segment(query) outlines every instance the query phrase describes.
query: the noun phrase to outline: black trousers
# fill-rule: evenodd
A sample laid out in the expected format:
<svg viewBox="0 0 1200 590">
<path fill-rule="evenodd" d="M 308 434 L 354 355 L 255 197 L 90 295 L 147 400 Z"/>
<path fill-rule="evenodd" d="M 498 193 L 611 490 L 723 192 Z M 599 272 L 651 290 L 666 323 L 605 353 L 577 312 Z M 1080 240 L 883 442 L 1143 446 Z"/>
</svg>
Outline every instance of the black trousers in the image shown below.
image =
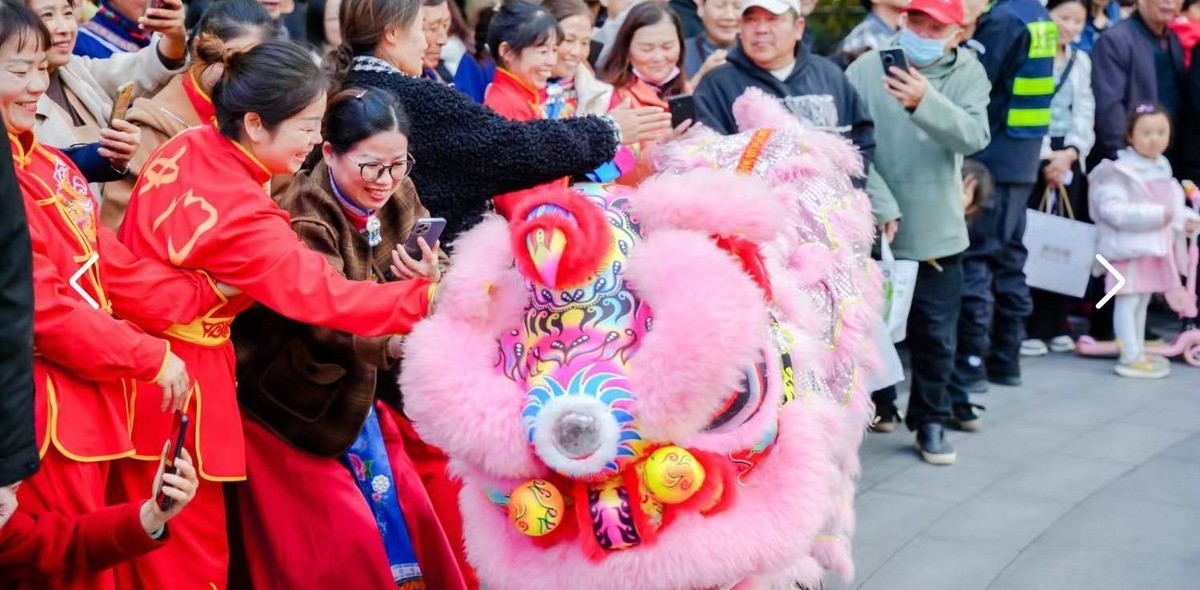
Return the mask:
<svg viewBox="0 0 1200 590">
<path fill-rule="evenodd" d="M 1027 337 L 1046 341 L 1058 336 L 1072 334 L 1067 319 L 1069 310 L 1073 307 L 1080 307 L 1083 303 L 1077 298 L 1052 292 L 1031 288 L 1030 293 L 1033 306 L 1033 310 L 1027 322 Z M 1071 183 L 1065 187 L 1066 196 L 1069 201 L 1076 220 L 1091 223 L 1088 207 L 1087 194 L 1087 178 L 1078 162 L 1072 168 L 1073 179 Z M 1028 206 L 1033 209 L 1039 209 L 1047 188 L 1040 171 L 1038 181 L 1029 197 Z M 1055 150 L 1064 149 L 1063 138 L 1051 138 L 1051 148 Z M 1060 203 L 1054 214 L 1064 214 L 1066 208 Z M 1043 168 L 1048 163 L 1043 161 Z"/>
<path fill-rule="evenodd" d="M 963 256 L 963 270 L 964 284 L 961 317 L 959 322 L 955 369 L 951 391 L 954 403 L 967 403 L 967 389 L 970 384 L 986 377 L 1020 376 L 1019 349 L 1025 334 L 1025 323 L 1033 308 L 1023 269 L 1027 254 L 1023 242 L 1026 204 L 1033 184 L 996 184 L 996 191 L 992 206 L 973 222 L 971 246 Z"/>
<path fill-rule="evenodd" d="M 926 261 L 920 264 L 915 287 L 912 307 L 908 318 L 906 344 L 909 349 L 912 373 L 911 388 L 906 415 L 906 425 L 914 430 L 923 423 L 934 421 L 942 422 L 950 417 L 951 401 L 949 391 L 950 378 L 953 373 L 959 315 L 961 307 L 963 284 L 962 256 L 957 255 L 936 260 L 937 266 Z M 872 393 L 876 405 L 895 405 L 896 391 L 894 386 Z"/>
</svg>

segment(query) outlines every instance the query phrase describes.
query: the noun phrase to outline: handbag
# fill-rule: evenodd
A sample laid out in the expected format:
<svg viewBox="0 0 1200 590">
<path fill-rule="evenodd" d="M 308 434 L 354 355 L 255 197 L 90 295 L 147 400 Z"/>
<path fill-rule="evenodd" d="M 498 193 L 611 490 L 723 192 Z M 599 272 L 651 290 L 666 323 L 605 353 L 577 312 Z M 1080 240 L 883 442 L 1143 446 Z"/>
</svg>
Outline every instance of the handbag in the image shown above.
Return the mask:
<svg viewBox="0 0 1200 590">
<path fill-rule="evenodd" d="M 1023 242 L 1028 254 L 1024 269 L 1027 286 L 1075 297 L 1084 297 L 1095 261 L 1098 230 L 1094 225 L 1076 220 L 1072 205 L 1063 188 L 1053 189 L 1047 186 L 1038 209 L 1026 209 L 1026 227 Z"/>
<path fill-rule="evenodd" d="M 878 263 L 884 276 L 884 303 L 882 313 L 884 322 L 893 343 L 902 342 L 906 337 L 907 319 L 911 308 L 920 262 L 909 260 L 895 260 L 887 239 L 881 233 L 880 240 L 881 259 Z"/>
</svg>

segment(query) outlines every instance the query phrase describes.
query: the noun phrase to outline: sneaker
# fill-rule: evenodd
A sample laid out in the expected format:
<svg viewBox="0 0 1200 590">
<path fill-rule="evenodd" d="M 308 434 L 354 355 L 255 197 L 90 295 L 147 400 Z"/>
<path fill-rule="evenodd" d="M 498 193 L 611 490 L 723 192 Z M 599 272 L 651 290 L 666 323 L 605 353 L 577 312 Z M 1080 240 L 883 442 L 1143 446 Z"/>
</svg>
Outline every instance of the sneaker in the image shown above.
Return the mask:
<svg viewBox="0 0 1200 590">
<path fill-rule="evenodd" d="M 1065 335 L 1061 335 L 1055 337 L 1049 341 L 1049 351 L 1056 353 L 1070 353 L 1075 351 L 1076 347 L 1075 342 L 1070 336 Z"/>
<path fill-rule="evenodd" d="M 1171 360 L 1164 356 L 1153 354 L 1145 354 L 1142 360 L 1150 362 L 1154 367 L 1165 368 L 1169 371 Z"/>
<path fill-rule="evenodd" d="M 871 431 L 879 433 L 888 433 L 893 432 L 897 423 L 903 423 L 903 418 L 899 411 L 894 404 L 876 406 L 874 420 L 870 428 Z"/>
<path fill-rule="evenodd" d="M 1019 351 L 1020 356 L 1027 357 L 1033 357 L 1044 356 L 1050 353 L 1046 343 L 1039 339 L 1027 339 L 1022 342 Z"/>
<path fill-rule="evenodd" d="M 1165 365 L 1157 364 L 1153 361 L 1148 359 L 1142 359 L 1134 362 L 1119 362 L 1114 368 L 1115 373 L 1123 377 L 1145 379 L 1159 379 L 1167 377 L 1170 373 L 1170 369 L 1169 365 Z"/>
<path fill-rule="evenodd" d="M 983 406 L 977 404 L 966 403 L 952 405 L 951 418 L 948 425 L 953 428 L 966 432 L 979 432 L 982 428 L 982 420 L 975 411 L 976 409 L 985 410 Z"/>
<path fill-rule="evenodd" d="M 985 394 L 989 392 L 990 388 L 989 382 L 985 379 L 980 379 L 969 384 L 966 389 L 969 394 Z"/>
<path fill-rule="evenodd" d="M 927 422 L 920 425 L 916 435 L 915 446 L 922 460 L 933 465 L 953 465 L 956 460 L 956 454 L 952 447 L 945 439 L 945 433 L 942 424 L 935 422 Z"/>
</svg>

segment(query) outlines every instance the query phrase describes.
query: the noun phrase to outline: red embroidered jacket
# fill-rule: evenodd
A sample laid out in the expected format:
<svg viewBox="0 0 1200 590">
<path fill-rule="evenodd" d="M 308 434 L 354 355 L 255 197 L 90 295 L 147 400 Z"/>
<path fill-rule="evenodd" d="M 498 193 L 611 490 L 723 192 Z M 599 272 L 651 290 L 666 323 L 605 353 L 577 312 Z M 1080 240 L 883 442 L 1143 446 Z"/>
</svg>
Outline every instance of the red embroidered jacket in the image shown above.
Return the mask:
<svg viewBox="0 0 1200 590">
<path fill-rule="evenodd" d="M 545 90 L 535 89 L 502 68 L 497 68 L 494 79 L 485 92 L 484 105 L 489 107 L 505 118 L 516 121 L 530 121 L 544 118 L 543 105 L 546 99 Z M 568 186 L 568 179 L 564 178 L 528 189 L 495 196 L 493 200 L 496 211 L 507 218 L 522 198 L 547 186 L 560 185 L 564 188 Z"/>
<path fill-rule="evenodd" d="M 228 331 L 235 316 L 256 301 L 291 319 L 366 336 L 407 333 L 428 311 L 434 286 L 423 279 L 378 284 L 344 279 L 321 255 L 309 250 L 291 229 L 288 215 L 271 200 L 267 190 L 272 173 L 240 145 L 226 138 L 211 124 L 187 130 L 161 146 L 145 165 L 120 232 L 120 239 L 138 256 L 157 259 L 182 268 L 199 269 L 244 293 L 212 307 L 193 322 L 179 322 L 162 330 L 194 376 L 192 402 L 187 409 L 195 431 L 194 449 L 200 476 L 213 481 L 241 480 L 245 477 L 244 441 L 236 396 L 234 354 Z M 157 460 L 172 423 L 169 416 L 147 411 L 153 402 L 138 398 L 132 436 L 138 459 Z"/>
<path fill-rule="evenodd" d="M 145 334 L 141 328 L 161 327 L 190 320 L 222 299 L 206 276 L 169 267 L 156 261 L 134 257 L 97 218 L 99 210 L 80 171 L 60 151 L 37 143 L 31 132 L 9 137 L 17 176 L 24 198 L 33 251 L 35 303 L 34 339 L 35 349 L 34 375 L 37 388 L 35 415 L 39 447 L 43 457 L 51 444 L 66 456 L 77 461 L 104 461 L 131 454 L 128 407 L 136 393 L 136 380 L 156 382 L 170 347 L 165 340 Z M 143 398 L 161 403 L 161 390 L 155 385 L 143 386 Z"/>
</svg>

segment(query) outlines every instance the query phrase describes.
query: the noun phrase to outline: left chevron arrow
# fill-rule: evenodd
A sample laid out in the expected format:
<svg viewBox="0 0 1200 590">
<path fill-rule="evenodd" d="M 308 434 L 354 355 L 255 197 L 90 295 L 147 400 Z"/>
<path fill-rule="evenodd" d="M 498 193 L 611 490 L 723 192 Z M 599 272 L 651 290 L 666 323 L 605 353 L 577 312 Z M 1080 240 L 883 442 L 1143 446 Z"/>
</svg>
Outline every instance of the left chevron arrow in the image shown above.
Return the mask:
<svg viewBox="0 0 1200 590">
<path fill-rule="evenodd" d="M 92 266 L 98 262 L 99 256 L 97 253 L 93 253 L 91 257 L 73 274 L 69 280 L 70 286 L 88 303 L 95 309 L 100 309 L 99 305 L 79 284 L 79 280 Z"/>
</svg>

